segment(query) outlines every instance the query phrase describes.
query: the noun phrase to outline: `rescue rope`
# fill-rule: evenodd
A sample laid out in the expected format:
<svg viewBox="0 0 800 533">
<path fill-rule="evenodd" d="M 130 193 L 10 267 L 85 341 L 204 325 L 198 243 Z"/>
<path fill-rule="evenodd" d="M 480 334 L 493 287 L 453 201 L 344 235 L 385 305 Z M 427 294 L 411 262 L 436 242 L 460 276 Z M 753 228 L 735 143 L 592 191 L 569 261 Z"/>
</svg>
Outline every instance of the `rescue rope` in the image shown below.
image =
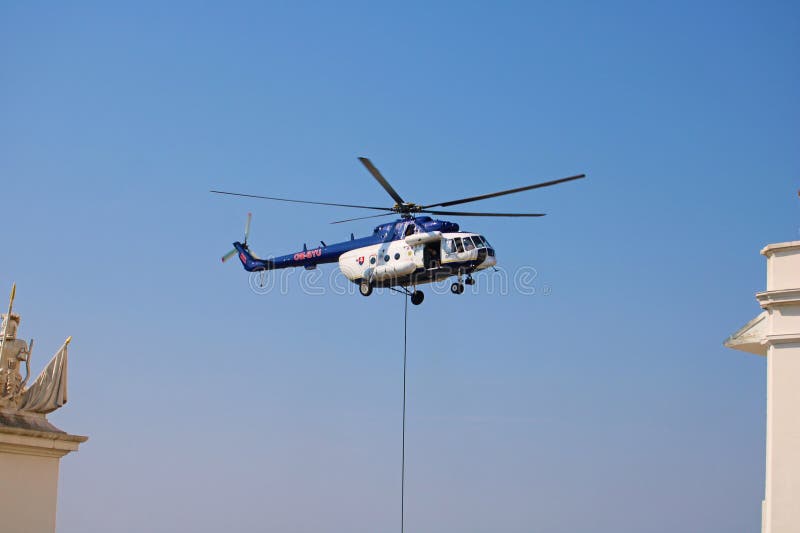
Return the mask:
<svg viewBox="0 0 800 533">
<path fill-rule="evenodd" d="M 402 418 L 402 449 L 401 472 L 401 533 L 404 533 L 404 499 L 405 477 L 405 440 L 406 418 L 406 385 L 407 363 L 407 335 L 408 313 L 408 293 L 406 292 L 404 299 L 404 335 L 403 358 L 403 395 Z"/>
</svg>

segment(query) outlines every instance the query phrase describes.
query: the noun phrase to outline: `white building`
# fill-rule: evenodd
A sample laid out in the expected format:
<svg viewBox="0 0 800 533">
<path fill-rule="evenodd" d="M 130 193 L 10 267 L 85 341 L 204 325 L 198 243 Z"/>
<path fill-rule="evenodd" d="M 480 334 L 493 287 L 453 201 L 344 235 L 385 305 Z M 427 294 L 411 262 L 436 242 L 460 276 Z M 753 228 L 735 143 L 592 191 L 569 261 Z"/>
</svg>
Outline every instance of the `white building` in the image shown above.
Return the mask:
<svg viewBox="0 0 800 533">
<path fill-rule="evenodd" d="M 770 244 L 760 252 L 767 258 L 767 290 L 755 295 L 763 311 L 724 342 L 727 347 L 767 357 L 766 483 L 764 500 L 762 504 L 762 533 L 800 533 L 800 241 Z"/>
</svg>

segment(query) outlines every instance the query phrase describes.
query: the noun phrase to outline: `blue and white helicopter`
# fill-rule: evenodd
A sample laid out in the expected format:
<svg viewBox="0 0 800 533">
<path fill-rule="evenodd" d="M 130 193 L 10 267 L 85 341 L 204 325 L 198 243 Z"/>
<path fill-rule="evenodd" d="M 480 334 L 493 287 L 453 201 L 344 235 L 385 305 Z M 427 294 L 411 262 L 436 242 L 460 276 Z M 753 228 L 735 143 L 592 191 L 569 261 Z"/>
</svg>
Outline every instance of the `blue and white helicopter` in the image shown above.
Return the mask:
<svg viewBox="0 0 800 533">
<path fill-rule="evenodd" d="M 391 288 L 410 295 L 412 304 L 419 305 L 424 300 L 424 293 L 416 286 L 456 276 L 457 280 L 451 286 L 451 293 L 458 294 L 464 293 L 464 284 L 474 285 L 473 273 L 497 265 L 495 251 L 484 236 L 477 233 L 460 231 L 459 225 L 451 221 L 433 219 L 426 214 L 466 217 L 542 217 L 544 213 L 511 213 L 444 211 L 432 208 L 447 207 L 554 185 L 584 178 L 582 174 L 512 189 L 454 200 L 425 205 L 406 202 L 367 158 L 359 157 L 361 162 L 396 203 L 391 207 L 381 207 L 299 200 L 214 190 L 211 193 L 287 202 L 364 209 L 382 212 L 378 214 L 331 222 L 335 224 L 390 215 L 401 216 L 397 220 L 374 227 L 372 235 L 356 239 L 352 233 L 350 240 L 328 245 L 321 241 L 320 246 L 312 249 L 303 246 L 303 250 L 278 257 L 262 259 L 251 252 L 247 244 L 252 214 L 247 217 L 244 242 L 233 242 L 234 248 L 222 257 L 223 263 L 236 254 L 247 272 L 267 271 L 295 267 L 314 269 L 320 264 L 338 262 L 341 272 L 354 283 L 358 284 L 360 293 L 365 296 L 371 295 L 374 288 Z"/>
</svg>

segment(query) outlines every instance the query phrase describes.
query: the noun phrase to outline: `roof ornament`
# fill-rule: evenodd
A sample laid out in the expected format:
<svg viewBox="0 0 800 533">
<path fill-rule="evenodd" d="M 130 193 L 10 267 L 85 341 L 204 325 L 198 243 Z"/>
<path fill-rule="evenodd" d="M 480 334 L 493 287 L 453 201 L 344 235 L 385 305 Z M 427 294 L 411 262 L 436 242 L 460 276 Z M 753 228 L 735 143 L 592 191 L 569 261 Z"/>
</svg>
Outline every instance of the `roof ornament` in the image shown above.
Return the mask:
<svg viewBox="0 0 800 533">
<path fill-rule="evenodd" d="M 16 283 L 11 290 L 7 314 L 2 315 L 2 336 L 0 340 L 0 409 L 29 413 L 47 414 L 63 406 L 67 401 L 67 349 L 72 337 L 68 337 L 30 387 L 26 387 L 30 376 L 31 356 L 34 344 L 33 338 L 28 343 L 16 337 L 21 320 L 21 315 L 12 312 L 16 293 Z M 21 368 L 24 363 L 26 376 L 22 377 Z"/>
</svg>

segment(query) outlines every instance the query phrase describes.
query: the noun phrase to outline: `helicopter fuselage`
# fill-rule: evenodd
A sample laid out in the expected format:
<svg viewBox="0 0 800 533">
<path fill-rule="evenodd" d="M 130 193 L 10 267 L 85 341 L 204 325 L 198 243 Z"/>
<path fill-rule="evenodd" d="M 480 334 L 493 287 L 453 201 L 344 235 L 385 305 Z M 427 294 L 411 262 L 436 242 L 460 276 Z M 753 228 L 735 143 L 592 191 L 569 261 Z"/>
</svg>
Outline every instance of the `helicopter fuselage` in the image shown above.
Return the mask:
<svg viewBox="0 0 800 533">
<path fill-rule="evenodd" d="M 303 250 L 294 253 L 267 259 L 259 259 L 251 253 L 247 245 L 237 242 L 233 244 L 245 269 L 252 272 L 297 267 L 312 269 L 321 264 L 338 262 L 340 270 L 352 282 L 373 287 L 410 286 L 433 282 L 452 276 L 470 275 L 476 271 L 494 266 L 496 262 L 494 250 L 482 235 L 460 231 L 457 223 L 422 217 L 408 218 L 377 226 L 370 236 L 321 246 L 310 249 L 305 246 Z"/>
</svg>

